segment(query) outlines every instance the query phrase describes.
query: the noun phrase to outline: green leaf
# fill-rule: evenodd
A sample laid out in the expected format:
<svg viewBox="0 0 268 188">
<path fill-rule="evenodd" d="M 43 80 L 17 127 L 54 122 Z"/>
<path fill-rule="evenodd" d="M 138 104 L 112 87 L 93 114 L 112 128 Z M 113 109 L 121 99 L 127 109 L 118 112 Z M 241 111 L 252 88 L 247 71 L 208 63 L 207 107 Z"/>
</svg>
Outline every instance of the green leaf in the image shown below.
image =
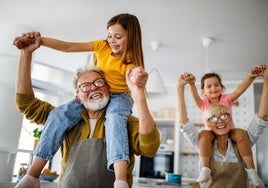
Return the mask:
<svg viewBox="0 0 268 188">
<path fill-rule="evenodd" d="M 34 137 L 39 139 L 41 136 L 42 132 L 43 131 L 38 128 L 37 128 L 33 130 L 33 135 Z"/>
</svg>

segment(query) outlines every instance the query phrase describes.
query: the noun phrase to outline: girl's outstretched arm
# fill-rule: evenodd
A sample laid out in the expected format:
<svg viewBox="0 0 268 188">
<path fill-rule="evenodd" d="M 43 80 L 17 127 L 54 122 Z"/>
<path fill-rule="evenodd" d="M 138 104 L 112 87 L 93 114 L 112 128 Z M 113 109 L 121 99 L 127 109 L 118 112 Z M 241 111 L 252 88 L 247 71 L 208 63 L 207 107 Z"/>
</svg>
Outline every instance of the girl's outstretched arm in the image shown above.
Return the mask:
<svg viewBox="0 0 268 188">
<path fill-rule="evenodd" d="M 261 64 L 260 64 L 253 67 L 248 75 L 237 87 L 230 95 L 231 96 L 231 100 L 234 101 L 238 99 L 247 89 L 252 83 L 254 81 L 256 77 L 262 74 L 266 67 L 265 65 Z"/>
<path fill-rule="evenodd" d="M 92 52 L 93 50 L 93 43 L 91 42 L 69 42 L 56 39 L 52 38 L 44 37 L 42 37 L 42 45 L 53 49 L 65 52 Z"/>
</svg>

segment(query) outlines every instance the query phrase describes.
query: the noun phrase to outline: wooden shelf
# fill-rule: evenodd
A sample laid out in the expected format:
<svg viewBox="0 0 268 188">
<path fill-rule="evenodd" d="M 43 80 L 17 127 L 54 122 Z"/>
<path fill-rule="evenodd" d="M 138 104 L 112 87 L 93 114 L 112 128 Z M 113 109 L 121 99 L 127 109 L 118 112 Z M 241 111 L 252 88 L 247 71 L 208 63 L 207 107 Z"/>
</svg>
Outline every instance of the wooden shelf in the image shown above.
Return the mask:
<svg viewBox="0 0 268 188">
<path fill-rule="evenodd" d="M 175 116 L 174 118 L 169 118 L 155 117 L 157 118 L 152 118 L 157 122 L 175 122 L 176 118 L 175 120 Z"/>
<path fill-rule="evenodd" d="M 199 155 L 199 153 L 197 152 L 180 152 L 181 155 L 186 155 L 184 156 L 191 155 Z"/>
</svg>

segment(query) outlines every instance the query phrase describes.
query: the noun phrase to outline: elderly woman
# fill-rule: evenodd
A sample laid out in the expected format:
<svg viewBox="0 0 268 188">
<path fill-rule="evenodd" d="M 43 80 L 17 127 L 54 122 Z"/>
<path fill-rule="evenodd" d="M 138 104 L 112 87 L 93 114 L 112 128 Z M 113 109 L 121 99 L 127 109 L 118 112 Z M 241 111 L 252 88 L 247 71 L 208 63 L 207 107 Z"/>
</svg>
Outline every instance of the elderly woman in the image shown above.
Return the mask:
<svg viewBox="0 0 268 188">
<path fill-rule="evenodd" d="M 211 128 L 215 135 L 215 141 L 212 147 L 211 160 L 212 158 L 210 165 L 212 170 L 211 177 L 207 182 L 200 183 L 201 187 L 248 187 L 249 183 L 248 184 L 247 174 L 252 173 L 245 169 L 236 148 L 236 144 L 231 141 L 229 134 L 231 124 L 232 116 L 224 106 L 217 105 L 215 106 L 211 106 L 206 113 L 206 121 Z M 268 70 L 265 70 L 262 75 L 263 79 L 263 88 L 258 111 L 254 116 L 252 121 L 248 127 L 247 132 L 250 139 L 251 145 L 254 145 L 262 133 L 264 128 L 268 126 Z M 198 130 L 194 127 L 192 122 L 188 119 L 184 95 L 184 88 L 186 83 L 181 76 L 178 79 L 177 87 L 178 101 L 178 119 L 184 136 L 191 142 L 194 147 L 198 149 L 198 142 L 199 134 Z M 256 187 L 265 187 L 262 182 L 257 185 L 253 185 Z"/>
</svg>

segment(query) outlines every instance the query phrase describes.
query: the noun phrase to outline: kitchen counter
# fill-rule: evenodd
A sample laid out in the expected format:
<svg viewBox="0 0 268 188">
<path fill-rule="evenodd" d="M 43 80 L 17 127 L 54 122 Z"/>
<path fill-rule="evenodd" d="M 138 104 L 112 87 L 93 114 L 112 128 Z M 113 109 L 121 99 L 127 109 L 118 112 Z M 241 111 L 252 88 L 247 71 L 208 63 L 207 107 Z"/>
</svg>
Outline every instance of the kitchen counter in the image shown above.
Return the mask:
<svg viewBox="0 0 268 188">
<path fill-rule="evenodd" d="M 150 184 L 138 183 L 134 183 L 132 188 L 190 188 L 193 186 L 185 185 L 158 185 Z M 41 188 L 57 188 L 57 183 L 51 182 L 47 183 L 41 183 Z M 5 183 L 0 183 L 0 188 L 14 188 L 16 184 L 17 183 L 7 182 Z"/>
<path fill-rule="evenodd" d="M 192 188 L 192 186 L 190 185 L 174 185 L 176 184 L 168 185 L 161 185 L 151 184 L 137 183 L 139 184 L 135 183 L 134 183 L 132 188 Z"/>
<path fill-rule="evenodd" d="M 191 188 L 192 186 L 183 182 L 182 185 L 172 184 L 168 184 L 170 185 L 165 184 L 163 180 L 142 179 L 138 179 L 134 178 L 133 184 L 132 188 Z M 41 182 L 41 188 L 57 188 L 58 183 L 56 181 L 54 182 Z M 0 188 L 14 188 L 17 183 L 15 182 L 0 182 Z"/>
<path fill-rule="evenodd" d="M 167 184 L 164 180 L 160 179 L 154 179 L 138 178 L 134 178 L 133 185 L 133 187 L 131 188 L 190 188 L 193 186 L 183 181 L 182 184 L 183 185 L 173 184 Z"/>
<path fill-rule="evenodd" d="M 14 188 L 17 183 L 13 182 L 0 182 L 0 188 Z M 59 184 L 52 182 L 46 182 L 44 183 L 45 182 L 41 183 L 41 188 L 57 188 L 57 185 Z"/>
</svg>

